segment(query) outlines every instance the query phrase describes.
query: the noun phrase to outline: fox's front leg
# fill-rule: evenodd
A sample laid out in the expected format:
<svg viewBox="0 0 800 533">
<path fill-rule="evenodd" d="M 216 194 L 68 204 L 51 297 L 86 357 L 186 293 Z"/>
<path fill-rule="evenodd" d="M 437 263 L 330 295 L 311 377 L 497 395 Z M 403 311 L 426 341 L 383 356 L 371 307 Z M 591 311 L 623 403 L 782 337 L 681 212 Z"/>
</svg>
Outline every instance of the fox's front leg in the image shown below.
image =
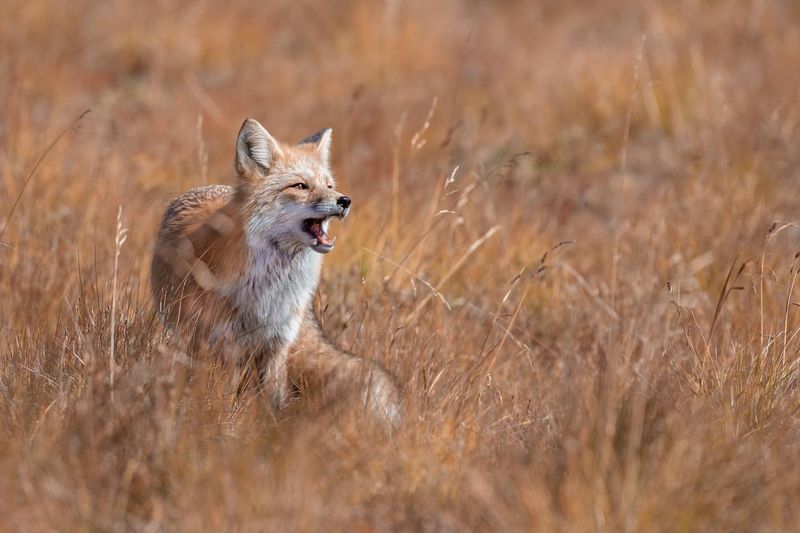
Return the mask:
<svg viewBox="0 0 800 533">
<path fill-rule="evenodd" d="M 288 383 L 287 366 L 288 348 L 282 348 L 275 353 L 268 357 L 264 357 L 259 363 L 260 367 L 258 372 L 262 389 L 268 396 L 270 403 L 276 414 L 286 406 L 288 398 Z"/>
<path fill-rule="evenodd" d="M 288 379 L 286 362 L 288 350 L 284 349 L 272 354 L 266 351 L 257 352 L 248 357 L 242 357 L 240 365 L 241 373 L 238 380 L 236 395 L 238 400 L 250 389 L 260 394 L 266 394 L 269 403 L 276 415 L 286 406 L 288 399 Z"/>
</svg>

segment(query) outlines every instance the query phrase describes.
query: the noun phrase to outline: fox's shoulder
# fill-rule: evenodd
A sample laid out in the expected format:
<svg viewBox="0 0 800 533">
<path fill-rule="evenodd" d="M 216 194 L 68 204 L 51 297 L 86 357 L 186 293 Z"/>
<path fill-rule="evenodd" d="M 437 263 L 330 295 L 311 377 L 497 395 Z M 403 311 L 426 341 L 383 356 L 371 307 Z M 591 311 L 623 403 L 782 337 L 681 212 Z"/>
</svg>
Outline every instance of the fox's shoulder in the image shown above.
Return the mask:
<svg viewBox="0 0 800 533">
<path fill-rule="evenodd" d="M 151 269 L 155 289 L 163 291 L 163 286 L 176 285 L 191 272 L 198 285 L 204 288 L 212 287 L 217 282 L 226 280 L 237 272 L 244 252 L 241 223 L 235 203 L 235 188 L 222 185 L 212 185 L 192 189 L 178 197 L 169 204 L 162 219 Z"/>
<path fill-rule="evenodd" d="M 160 233 L 163 235 L 187 226 L 205 222 L 211 214 L 230 202 L 234 195 L 234 188 L 226 185 L 209 185 L 191 189 L 173 200 L 167 207 L 162 220 Z"/>
</svg>

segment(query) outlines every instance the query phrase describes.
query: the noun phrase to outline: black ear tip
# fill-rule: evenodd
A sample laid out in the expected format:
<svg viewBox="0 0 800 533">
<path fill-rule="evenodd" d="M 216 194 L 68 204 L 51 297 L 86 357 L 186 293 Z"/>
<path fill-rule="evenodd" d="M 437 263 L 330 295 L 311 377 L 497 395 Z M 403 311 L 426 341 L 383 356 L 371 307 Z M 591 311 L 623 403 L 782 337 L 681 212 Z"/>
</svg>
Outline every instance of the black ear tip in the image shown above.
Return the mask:
<svg viewBox="0 0 800 533">
<path fill-rule="evenodd" d="M 332 128 L 326 127 L 307 137 L 301 140 L 298 144 L 316 144 L 320 142 L 325 135 L 332 132 Z"/>
</svg>

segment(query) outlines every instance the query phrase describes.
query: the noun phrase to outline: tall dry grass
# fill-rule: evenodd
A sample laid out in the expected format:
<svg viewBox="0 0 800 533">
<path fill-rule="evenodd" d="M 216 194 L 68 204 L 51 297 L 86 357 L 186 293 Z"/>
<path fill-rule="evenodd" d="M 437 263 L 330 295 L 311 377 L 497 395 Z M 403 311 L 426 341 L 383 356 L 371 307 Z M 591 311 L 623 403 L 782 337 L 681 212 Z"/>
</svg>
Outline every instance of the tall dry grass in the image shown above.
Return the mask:
<svg viewBox="0 0 800 533">
<path fill-rule="evenodd" d="M 161 2 L 4 0 L 0 27 L 0 517 L 7 530 L 483 530 L 768 531 L 796 529 L 800 518 L 798 257 L 800 208 L 800 7 L 791 1 L 524 1 Z M 158 221 L 167 200 L 194 185 L 231 181 L 234 135 L 244 116 L 255 116 L 280 138 L 298 139 L 326 125 L 334 128 L 334 159 L 340 187 L 354 198 L 353 216 L 336 228 L 338 247 L 326 260 L 317 305 L 332 341 L 384 363 L 402 383 L 406 422 L 390 437 L 356 413 L 338 419 L 298 409 L 277 422 L 259 396 L 237 406 L 230 374 L 211 360 L 173 351 L 149 301 L 147 270 Z"/>
</svg>

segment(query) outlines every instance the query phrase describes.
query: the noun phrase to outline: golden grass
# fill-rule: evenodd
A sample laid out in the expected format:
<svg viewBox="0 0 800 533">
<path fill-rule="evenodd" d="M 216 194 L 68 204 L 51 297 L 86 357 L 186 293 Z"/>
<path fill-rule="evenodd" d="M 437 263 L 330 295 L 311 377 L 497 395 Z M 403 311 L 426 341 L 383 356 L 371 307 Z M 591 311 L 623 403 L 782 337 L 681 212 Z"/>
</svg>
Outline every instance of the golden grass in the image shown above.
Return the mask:
<svg viewBox="0 0 800 533">
<path fill-rule="evenodd" d="M 606 1 L 276 2 L 4 1 L 0 28 L 0 519 L 10 530 L 484 530 L 769 531 L 795 529 L 800 518 L 798 257 L 800 209 L 800 7 L 789 1 Z M 254 116 L 279 138 L 298 139 L 324 126 L 334 127 L 334 159 L 340 187 L 354 198 L 353 216 L 335 228 L 338 249 L 326 259 L 318 303 L 329 338 L 390 368 L 404 388 L 405 423 L 389 437 L 356 413 L 337 418 L 298 411 L 277 422 L 259 397 L 235 410 L 232 377 L 215 362 L 170 350 L 149 298 L 147 271 L 157 225 L 166 202 L 179 192 L 203 183 L 231 182 L 234 135 L 245 116 Z M 48 150 L 56 136 L 86 109 L 91 109 Z"/>
</svg>

